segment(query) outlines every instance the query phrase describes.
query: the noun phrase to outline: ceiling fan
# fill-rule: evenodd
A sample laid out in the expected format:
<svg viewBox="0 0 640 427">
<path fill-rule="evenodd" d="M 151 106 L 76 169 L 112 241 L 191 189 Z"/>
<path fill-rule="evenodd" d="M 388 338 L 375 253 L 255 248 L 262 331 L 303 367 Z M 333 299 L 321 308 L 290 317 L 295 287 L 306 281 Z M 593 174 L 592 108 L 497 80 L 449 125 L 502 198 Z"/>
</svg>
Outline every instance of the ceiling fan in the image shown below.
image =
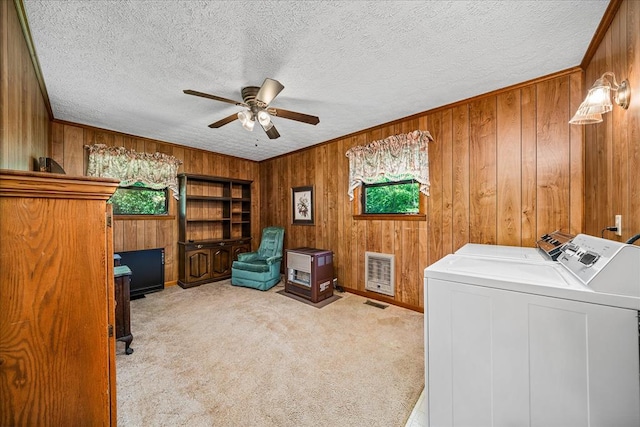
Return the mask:
<svg viewBox="0 0 640 427">
<path fill-rule="evenodd" d="M 269 105 L 274 99 L 285 87 L 275 79 L 266 78 L 261 87 L 251 86 L 243 87 L 241 91 L 243 102 L 236 101 L 214 95 L 192 90 L 184 90 L 185 94 L 198 96 L 244 107 L 246 110 L 241 111 L 237 114 L 233 114 L 209 125 L 210 128 L 219 128 L 237 119 L 241 121 L 242 126 L 248 131 L 252 131 L 257 120 L 270 139 L 275 139 L 281 137 L 270 118 L 273 117 L 280 117 L 314 125 L 320 122 L 318 117 L 305 114 L 272 107 Z"/>
</svg>

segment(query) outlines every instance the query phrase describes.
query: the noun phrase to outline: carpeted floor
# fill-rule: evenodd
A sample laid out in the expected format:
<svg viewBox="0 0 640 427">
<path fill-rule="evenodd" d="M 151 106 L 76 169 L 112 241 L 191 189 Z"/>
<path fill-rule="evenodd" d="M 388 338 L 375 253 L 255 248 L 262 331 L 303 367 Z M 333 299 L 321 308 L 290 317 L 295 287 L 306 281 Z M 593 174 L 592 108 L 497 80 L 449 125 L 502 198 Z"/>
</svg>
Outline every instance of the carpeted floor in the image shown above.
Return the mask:
<svg viewBox="0 0 640 427">
<path fill-rule="evenodd" d="M 117 376 L 118 426 L 216 426 L 269 427 L 332 426 L 400 427 L 404 426 L 424 386 L 423 349 L 423 314 L 393 306 L 383 309 L 365 304 L 366 299 L 350 293 L 336 293 L 342 297 L 319 309 L 276 292 L 283 289 L 282 282 L 267 292 L 232 286 L 228 280 L 185 290 L 175 286 L 131 302 L 131 316 L 134 354 L 124 355 L 124 343 L 118 343 L 116 360 Z"/>
</svg>

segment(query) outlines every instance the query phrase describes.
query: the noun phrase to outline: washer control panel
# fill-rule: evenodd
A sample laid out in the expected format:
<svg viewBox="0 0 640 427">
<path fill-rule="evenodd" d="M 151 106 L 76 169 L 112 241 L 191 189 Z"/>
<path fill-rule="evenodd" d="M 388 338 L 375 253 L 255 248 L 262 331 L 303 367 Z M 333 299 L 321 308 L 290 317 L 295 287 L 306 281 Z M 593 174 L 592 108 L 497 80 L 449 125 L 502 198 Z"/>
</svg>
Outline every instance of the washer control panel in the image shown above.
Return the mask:
<svg viewBox="0 0 640 427">
<path fill-rule="evenodd" d="M 580 234 L 562 247 L 558 262 L 586 285 L 597 291 L 640 297 L 640 247 L 610 240 L 587 235 Z"/>
<path fill-rule="evenodd" d="M 536 243 L 539 250 L 547 257 L 552 260 L 556 261 L 559 256 L 560 256 L 562 247 L 572 240 L 575 236 L 558 230 L 553 232 L 543 235 Z"/>
</svg>

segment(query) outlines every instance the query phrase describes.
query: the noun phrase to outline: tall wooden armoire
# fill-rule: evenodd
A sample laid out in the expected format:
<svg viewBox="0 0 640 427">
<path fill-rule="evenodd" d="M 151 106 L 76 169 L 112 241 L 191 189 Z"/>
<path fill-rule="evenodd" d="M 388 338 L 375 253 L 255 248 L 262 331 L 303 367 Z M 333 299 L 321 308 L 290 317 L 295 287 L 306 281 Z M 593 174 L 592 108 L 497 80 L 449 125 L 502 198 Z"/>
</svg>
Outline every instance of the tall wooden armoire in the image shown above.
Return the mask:
<svg viewBox="0 0 640 427">
<path fill-rule="evenodd" d="M 20 426 L 27 425 L 51 426 L 116 425 L 114 307 L 114 292 L 111 208 L 105 202 L 117 188 L 118 180 L 79 177 L 33 172 L 0 170 L 0 425 Z"/>
</svg>

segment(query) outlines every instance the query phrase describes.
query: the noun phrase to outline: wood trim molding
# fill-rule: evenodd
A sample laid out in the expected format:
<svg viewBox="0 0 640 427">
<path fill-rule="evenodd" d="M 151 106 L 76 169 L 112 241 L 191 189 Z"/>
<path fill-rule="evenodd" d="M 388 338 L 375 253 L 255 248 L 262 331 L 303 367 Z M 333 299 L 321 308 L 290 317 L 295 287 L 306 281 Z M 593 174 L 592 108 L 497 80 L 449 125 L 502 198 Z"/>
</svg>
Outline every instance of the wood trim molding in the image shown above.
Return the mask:
<svg viewBox="0 0 640 427">
<path fill-rule="evenodd" d="M 586 52 L 579 67 L 583 70 L 586 70 L 594 55 L 603 40 L 605 35 L 609 28 L 623 0 L 611 0 L 596 31 Z"/>
<path fill-rule="evenodd" d="M 0 195 L 7 197 L 72 198 L 79 199 L 95 199 L 108 200 L 118 187 L 119 181 L 113 179 L 85 177 L 71 177 L 66 175 L 46 173 L 5 170 L 0 170 Z"/>
<path fill-rule="evenodd" d="M 353 219 L 358 220 L 381 220 L 404 221 L 426 221 L 426 214 L 360 214 L 356 215 L 353 215 Z"/>
<path fill-rule="evenodd" d="M 173 215 L 122 215 L 114 214 L 113 217 L 115 221 L 132 220 L 175 220 L 177 216 Z"/>
<path fill-rule="evenodd" d="M 45 105 L 51 121 L 54 117 L 50 101 L 36 52 L 26 15 L 26 11 L 22 0 L 15 0 L 13 1 L 28 50 L 32 61 L 35 74 L 38 81 Z"/>
</svg>

